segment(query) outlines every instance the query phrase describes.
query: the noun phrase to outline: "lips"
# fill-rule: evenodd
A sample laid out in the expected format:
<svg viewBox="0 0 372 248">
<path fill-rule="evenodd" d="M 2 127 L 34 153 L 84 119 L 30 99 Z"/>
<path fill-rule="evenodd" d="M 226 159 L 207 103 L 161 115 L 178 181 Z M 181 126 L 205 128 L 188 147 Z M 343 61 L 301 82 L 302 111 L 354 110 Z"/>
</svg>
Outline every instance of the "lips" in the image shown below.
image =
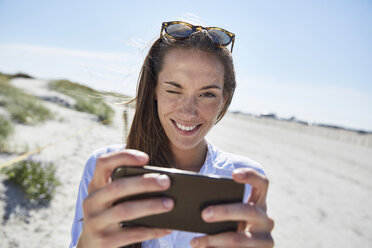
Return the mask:
<svg viewBox="0 0 372 248">
<path fill-rule="evenodd" d="M 180 134 L 189 136 L 190 135 L 194 134 L 199 129 L 202 124 L 191 125 L 187 125 L 181 124 L 171 119 L 171 120 L 173 124 L 176 129 Z"/>
</svg>

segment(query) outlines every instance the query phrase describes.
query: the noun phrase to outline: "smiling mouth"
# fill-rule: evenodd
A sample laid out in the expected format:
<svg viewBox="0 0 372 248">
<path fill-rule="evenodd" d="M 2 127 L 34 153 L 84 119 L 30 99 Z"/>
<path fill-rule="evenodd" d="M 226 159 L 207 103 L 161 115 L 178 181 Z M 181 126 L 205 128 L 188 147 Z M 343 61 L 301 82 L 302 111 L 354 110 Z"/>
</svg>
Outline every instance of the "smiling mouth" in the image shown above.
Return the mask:
<svg viewBox="0 0 372 248">
<path fill-rule="evenodd" d="M 186 126 L 176 122 L 177 121 L 175 121 L 171 119 L 171 120 L 173 124 L 176 128 L 177 130 L 183 134 L 190 134 L 190 135 L 194 133 L 199 129 L 202 124 L 199 124 L 190 126 Z"/>
</svg>

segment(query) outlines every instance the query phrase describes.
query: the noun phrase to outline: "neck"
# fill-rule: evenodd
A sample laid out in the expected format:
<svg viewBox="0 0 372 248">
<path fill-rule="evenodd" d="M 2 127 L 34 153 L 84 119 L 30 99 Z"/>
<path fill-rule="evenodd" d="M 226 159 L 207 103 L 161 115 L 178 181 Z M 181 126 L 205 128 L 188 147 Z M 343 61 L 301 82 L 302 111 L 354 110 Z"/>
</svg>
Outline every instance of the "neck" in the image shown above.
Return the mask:
<svg viewBox="0 0 372 248">
<path fill-rule="evenodd" d="M 206 158 L 207 150 L 207 144 L 205 140 L 204 140 L 201 142 L 195 147 L 189 150 L 183 150 L 176 147 L 172 147 L 172 151 L 173 153 L 176 166 L 177 169 L 192 171 L 199 172 L 204 163 Z"/>
</svg>

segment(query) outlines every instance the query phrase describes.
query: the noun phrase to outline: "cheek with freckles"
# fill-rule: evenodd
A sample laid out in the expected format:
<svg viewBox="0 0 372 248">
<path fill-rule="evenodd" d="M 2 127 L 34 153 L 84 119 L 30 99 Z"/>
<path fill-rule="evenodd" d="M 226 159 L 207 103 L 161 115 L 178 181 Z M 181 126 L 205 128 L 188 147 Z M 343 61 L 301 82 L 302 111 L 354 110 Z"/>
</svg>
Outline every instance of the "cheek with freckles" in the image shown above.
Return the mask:
<svg viewBox="0 0 372 248">
<path fill-rule="evenodd" d="M 160 118 L 169 113 L 176 111 L 179 106 L 181 106 L 182 101 L 180 101 L 180 97 L 176 98 L 177 97 L 166 97 L 162 95 L 160 95 L 158 99 L 158 108 L 159 116 Z"/>
<path fill-rule="evenodd" d="M 220 101 L 214 101 L 213 103 L 207 104 L 206 104 L 202 106 L 203 110 L 202 112 L 205 113 L 205 116 L 212 121 L 216 120 L 217 117 L 220 112 L 222 106 L 222 102 Z"/>
<path fill-rule="evenodd" d="M 215 122 L 220 112 L 222 107 L 222 103 L 223 103 L 221 99 L 217 97 L 218 98 L 208 99 L 200 99 L 199 108 L 199 114 L 200 118 L 204 120 L 206 123 L 214 125 Z"/>
</svg>

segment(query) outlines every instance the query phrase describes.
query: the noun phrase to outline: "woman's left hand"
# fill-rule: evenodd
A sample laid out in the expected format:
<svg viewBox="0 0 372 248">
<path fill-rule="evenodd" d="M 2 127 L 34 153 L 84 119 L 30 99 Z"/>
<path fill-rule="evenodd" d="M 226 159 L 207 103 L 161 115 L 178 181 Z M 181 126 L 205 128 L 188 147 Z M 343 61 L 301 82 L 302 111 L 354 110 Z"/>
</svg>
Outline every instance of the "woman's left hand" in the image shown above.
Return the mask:
<svg viewBox="0 0 372 248">
<path fill-rule="evenodd" d="M 191 242 L 192 247 L 258 247 L 273 247 L 274 243 L 271 234 L 271 232 L 274 226 L 274 221 L 266 215 L 266 198 L 268 187 L 268 178 L 252 169 L 244 168 L 240 168 L 233 171 L 233 179 L 239 183 L 250 184 L 252 187 L 251 193 L 247 202 L 248 203 L 223 204 L 225 205 L 212 206 L 208 207 L 202 211 L 202 218 L 207 222 L 213 222 L 233 220 L 240 221 L 238 230 L 235 232 L 228 232 L 200 237 L 194 238 Z"/>
</svg>

